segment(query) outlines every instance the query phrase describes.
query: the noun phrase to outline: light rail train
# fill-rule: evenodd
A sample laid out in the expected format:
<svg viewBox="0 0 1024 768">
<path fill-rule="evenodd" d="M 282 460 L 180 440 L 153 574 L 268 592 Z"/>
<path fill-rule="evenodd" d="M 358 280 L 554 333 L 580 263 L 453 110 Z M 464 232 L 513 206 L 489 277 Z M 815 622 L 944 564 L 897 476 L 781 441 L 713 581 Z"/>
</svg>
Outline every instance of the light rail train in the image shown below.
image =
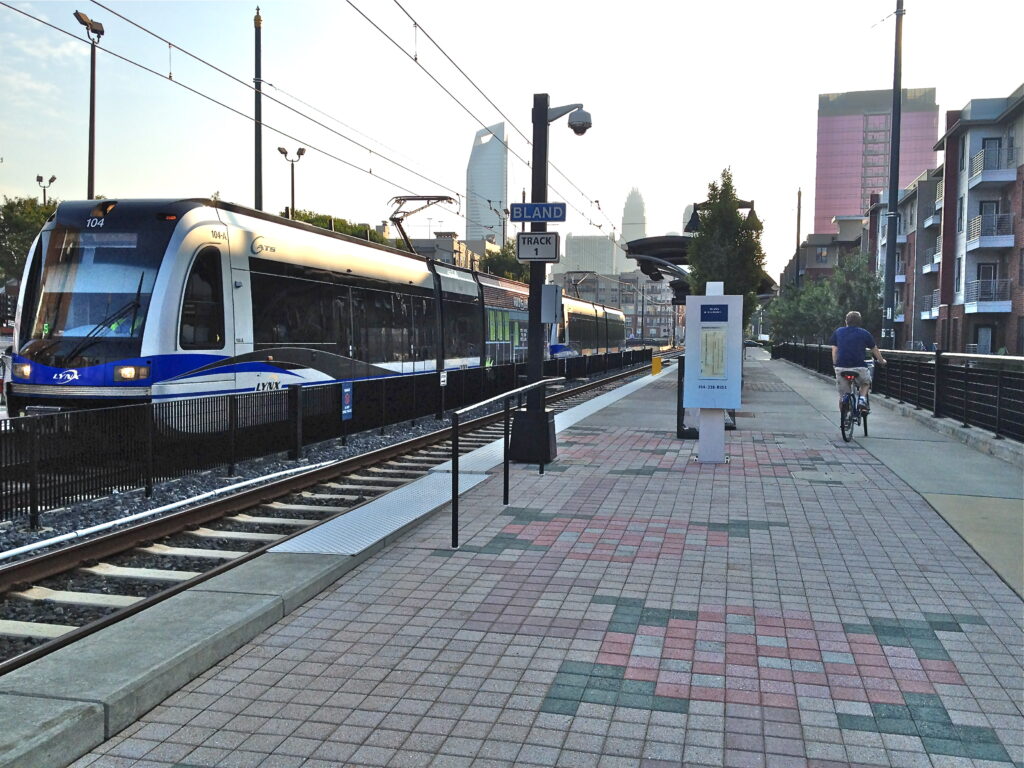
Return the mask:
<svg viewBox="0 0 1024 768">
<path fill-rule="evenodd" d="M 6 396 L 12 416 L 33 405 L 80 408 L 278 389 L 290 384 L 314 384 L 526 361 L 528 286 L 221 201 L 188 200 L 105 200 L 61 203 L 31 246 L 20 290 Z M 625 318 L 620 310 L 564 297 L 561 322 L 545 326 L 549 355 L 593 355 L 619 351 L 624 344 Z"/>
</svg>

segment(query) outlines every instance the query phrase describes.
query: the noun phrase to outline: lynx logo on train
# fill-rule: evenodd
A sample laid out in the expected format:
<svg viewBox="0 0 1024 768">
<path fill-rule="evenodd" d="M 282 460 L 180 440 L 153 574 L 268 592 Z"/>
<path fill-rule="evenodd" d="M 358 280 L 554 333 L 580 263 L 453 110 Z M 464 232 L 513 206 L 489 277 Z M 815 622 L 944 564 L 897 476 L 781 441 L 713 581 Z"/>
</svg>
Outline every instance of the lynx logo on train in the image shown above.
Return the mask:
<svg viewBox="0 0 1024 768">
<path fill-rule="evenodd" d="M 68 383 L 79 380 L 80 376 L 78 371 L 73 369 L 68 369 L 53 375 L 53 380 L 59 383 Z"/>
</svg>

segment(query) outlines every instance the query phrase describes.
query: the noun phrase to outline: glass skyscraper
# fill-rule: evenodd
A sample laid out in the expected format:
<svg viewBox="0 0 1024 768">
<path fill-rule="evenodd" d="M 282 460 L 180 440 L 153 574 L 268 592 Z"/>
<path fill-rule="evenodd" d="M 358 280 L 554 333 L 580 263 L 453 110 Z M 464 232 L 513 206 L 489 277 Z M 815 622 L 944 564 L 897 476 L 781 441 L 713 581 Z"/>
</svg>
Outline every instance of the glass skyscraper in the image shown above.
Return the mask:
<svg viewBox="0 0 1024 768">
<path fill-rule="evenodd" d="M 467 168 L 467 193 L 466 198 L 467 240 L 491 240 L 501 245 L 503 210 L 509 207 L 507 195 L 508 153 L 506 144 L 507 136 L 504 123 L 499 123 L 476 132 Z"/>
</svg>

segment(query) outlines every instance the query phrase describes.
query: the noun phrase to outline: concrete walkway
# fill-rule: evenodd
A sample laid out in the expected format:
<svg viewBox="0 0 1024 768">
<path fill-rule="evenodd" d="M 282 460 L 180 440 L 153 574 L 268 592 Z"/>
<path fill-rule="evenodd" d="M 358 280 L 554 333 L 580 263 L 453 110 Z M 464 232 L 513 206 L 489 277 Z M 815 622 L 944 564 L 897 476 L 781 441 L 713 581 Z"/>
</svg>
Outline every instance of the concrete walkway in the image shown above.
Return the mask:
<svg viewBox="0 0 1024 768">
<path fill-rule="evenodd" d="M 926 499 L 1018 594 L 1024 596 L 1024 478 L 1020 468 L 980 452 L 941 432 L 923 425 L 914 419 L 902 418 L 885 398 L 873 396 L 874 413 L 869 418 L 869 437 L 856 436 L 857 443 L 899 476 Z M 838 433 L 838 409 L 833 391 L 821 385 L 821 378 L 797 366 L 774 360 L 770 370 L 806 401 L 811 410 L 803 414 L 802 418 L 823 419 Z"/>
<path fill-rule="evenodd" d="M 512 472 L 512 507 L 502 507 L 500 472 L 462 495 L 463 548 L 447 550 L 448 518 L 434 517 L 373 556 L 74 764 L 83 768 L 250 766 L 283 768 L 343 766 L 790 766 L 1005 766 L 1024 762 L 1023 603 L 921 495 L 962 510 L 956 497 L 1019 503 L 1019 472 L 875 409 L 869 436 L 844 445 L 835 422 L 834 388 L 780 361 L 748 362 L 746 402 L 727 441 L 730 463 L 716 466 L 693 463 L 694 444 L 675 439 L 675 370 L 568 429 L 559 438 L 559 458 L 543 476 L 526 466 Z M 76 696 L 55 686 L 54 697 Z"/>
</svg>

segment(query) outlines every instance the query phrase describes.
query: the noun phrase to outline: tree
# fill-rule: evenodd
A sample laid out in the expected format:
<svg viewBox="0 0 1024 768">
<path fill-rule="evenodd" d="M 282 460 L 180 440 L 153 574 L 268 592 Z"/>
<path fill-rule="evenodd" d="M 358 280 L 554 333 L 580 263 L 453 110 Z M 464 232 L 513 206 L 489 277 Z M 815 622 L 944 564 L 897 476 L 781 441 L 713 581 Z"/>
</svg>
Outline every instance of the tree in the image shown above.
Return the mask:
<svg viewBox="0 0 1024 768">
<path fill-rule="evenodd" d="M 293 220 L 302 221 L 318 227 L 345 234 L 375 243 L 392 245 L 382 235 L 366 225 L 354 224 L 342 218 L 307 210 L 298 209 L 293 212 Z M 280 215 L 286 216 L 283 210 Z"/>
<path fill-rule="evenodd" d="M 746 218 L 741 216 L 731 171 L 724 169 L 719 183 L 711 182 L 708 188 L 708 199 L 699 212 L 699 228 L 686 249 L 691 269 L 689 279 L 692 293 L 699 296 L 705 294 L 707 281 L 720 281 L 724 283 L 724 293 L 728 295 L 742 295 L 744 299 L 743 322 L 744 327 L 757 304 L 757 290 L 763 279 L 765 258 L 760 239 L 763 226 L 752 210 Z"/>
<path fill-rule="evenodd" d="M 3 203 L 0 207 L 0 277 L 20 279 L 23 266 L 32 242 L 56 207 L 58 201 L 51 198 L 44 207 L 36 197 L 26 197 L 10 198 L 4 196 Z"/>
<path fill-rule="evenodd" d="M 828 279 L 831 284 L 837 306 L 837 325 L 841 325 L 847 311 L 858 310 L 862 315 L 864 327 L 878 339 L 880 335 L 882 320 L 882 286 L 879 277 L 871 269 L 869 257 L 865 252 L 840 257 L 837 269 Z"/>
<path fill-rule="evenodd" d="M 514 240 L 507 240 L 502 247 L 500 253 L 488 253 L 480 258 L 480 271 L 485 272 L 510 279 L 529 283 L 530 265 L 521 263 L 516 259 L 516 244 Z"/>
<path fill-rule="evenodd" d="M 832 275 L 822 281 L 812 281 L 797 289 L 790 288 L 768 306 L 767 311 L 774 338 L 779 341 L 798 339 L 811 343 L 825 343 L 835 328 L 843 324 L 847 311 L 856 310 L 861 312 L 865 328 L 877 337 L 881 326 L 881 287 L 879 279 L 871 270 L 868 254 L 851 254 L 840 257 L 838 267 Z"/>
</svg>

